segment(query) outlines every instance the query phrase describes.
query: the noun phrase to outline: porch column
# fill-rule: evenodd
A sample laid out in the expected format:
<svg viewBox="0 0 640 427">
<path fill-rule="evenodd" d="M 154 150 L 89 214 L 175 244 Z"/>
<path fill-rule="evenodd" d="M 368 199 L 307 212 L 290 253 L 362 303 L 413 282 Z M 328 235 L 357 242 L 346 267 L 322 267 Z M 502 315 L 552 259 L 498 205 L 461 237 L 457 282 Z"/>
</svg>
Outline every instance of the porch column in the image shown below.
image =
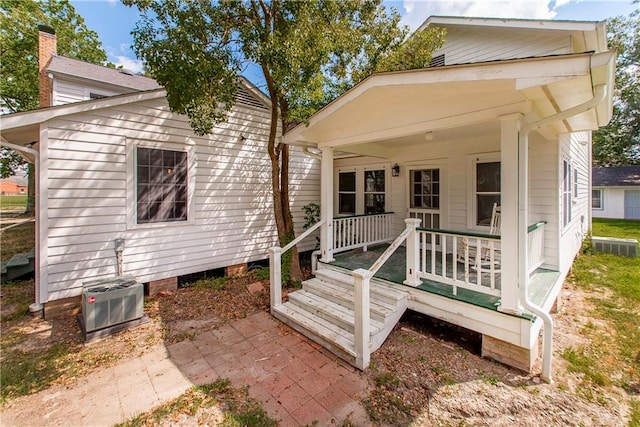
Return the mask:
<svg viewBox="0 0 640 427">
<path fill-rule="evenodd" d="M 519 262 L 526 262 L 526 260 L 519 260 L 518 253 L 518 227 L 527 225 L 518 224 L 518 136 L 521 124 L 521 114 L 516 114 L 500 117 L 501 125 L 501 223 L 500 227 L 501 249 L 500 253 L 501 259 L 501 303 L 498 310 L 503 312 L 516 313 L 521 313 L 522 309 L 518 300 L 518 274 Z"/>
<path fill-rule="evenodd" d="M 320 230 L 320 240 L 321 262 L 334 262 L 333 253 L 333 193 L 334 189 L 333 180 L 333 165 L 334 149 L 331 147 L 326 147 L 321 149 L 322 154 L 321 165 L 321 220 L 325 220 Z"/>
</svg>

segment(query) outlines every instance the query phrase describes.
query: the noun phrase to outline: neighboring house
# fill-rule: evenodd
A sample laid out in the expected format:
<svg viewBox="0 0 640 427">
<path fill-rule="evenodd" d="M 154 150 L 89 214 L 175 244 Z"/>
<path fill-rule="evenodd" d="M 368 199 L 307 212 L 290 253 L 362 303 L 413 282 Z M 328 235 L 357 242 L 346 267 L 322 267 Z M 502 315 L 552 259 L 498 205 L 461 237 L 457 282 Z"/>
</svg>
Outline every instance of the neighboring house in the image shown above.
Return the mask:
<svg viewBox="0 0 640 427">
<path fill-rule="evenodd" d="M 592 173 L 592 216 L 595 218 L 607 218 L 640 220 L 640 165 L 633 166 L 624 166 L 594 167 Z"/>
<path fill-rule="evenodd" d="M 211 134 L 203 137 L 193 134 L 186 117 L 170 112 L 164 91 L 152 79 L 123 73 L 117 70 L 51 55 L 55 50 L 55 38 L 51 31 L 41 31 L 41 95 L 52 107 L 2 116 L 0 120 L 3 141 L 36 159 L 37 182 L 36 303 L 45 303 L 45 312 L 63 304 L 78 302 L 84 282 L 112 277 L 119 273 L 134 276 L 139 282 L 148 283 L 151 291 L 175 286 L 179 277 L 192 274 L 266 259 L 268 247 L 277 242 L 270 183 L 270 162 L 266 149 L 270 120 L 269 99 L 245 79 L 239 81 L 237 100 L 226 122 L 215 127 Z M 319 199 L 318 162 L 295 148 L 291 161 L 291 184 L 294 220 L 301 230 L 304 223 L 302 206 Z M 300 249 L 312 249 L 315 242 L 311 240 Z M 35 151 L 22 148 L 35 141 Z M 120 257 L 115 253 L 123 245 Z"/>
<path fill-rule="evenodd" d="M 0 195 L 27 195 L 27 179 L 23 177 L 14 176 L 9 178 L 0 180 Z"/>
<path fill-rule="evenodd" d="M 591 131 L 607 124 L 611 117 L 615 54 L 607 49 L 605 24 L 592 22 L 432 17 L 422 27 L 446 27 L 446 43 L 435 53 L 431 68 L 372 75 L 284 135 L 285 143 L 315 151 L 321 158 L 321 251 L 316 277 L 282 303 L 277 271 L 272 279 L 272 313 L 361 369 L 368 365 L 370 352 L 378 348 L 406 308 L 482 333 L 482 354 L 529 371 L 536 359 L 540 332 L 544 325 L 543 379 L 551 377 L 552 323 L 549 315 L 590 224 Z M 489 234 L 495 205 L 500 206 L 500 235 Z M 371 244 L 380 241 L 394 242 L 384 255 Z M 273 267 L 282 249 L 272 248 Z"/>
</svg>

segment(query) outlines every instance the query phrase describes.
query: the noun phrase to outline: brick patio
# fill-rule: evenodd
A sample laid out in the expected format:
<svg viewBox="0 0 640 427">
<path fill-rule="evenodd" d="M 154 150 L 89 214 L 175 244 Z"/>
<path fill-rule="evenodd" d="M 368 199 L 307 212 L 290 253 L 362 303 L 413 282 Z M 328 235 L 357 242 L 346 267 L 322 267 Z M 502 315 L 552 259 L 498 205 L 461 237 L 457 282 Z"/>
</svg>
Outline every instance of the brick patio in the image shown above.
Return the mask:
<svg viewBox="0 0 640 427">
<path fill-rule="evenodd" d="M 360 372 L 264 312 L 260 312 L 198 335 L 192 341 L 183 341 L 167 347 L 161 345 L 149 353 L 81 379 L 72 388 L 56 387 L 12 401 L 0 415 L 1 425 L 111 425 L 153 408 L 180 395 L 192 385 L 212 382 L 219 378 L 228 378 L 235 387 L 249 385 L 249 394 L 263 403 L 264 410 L 282 426 L 321 425 L 341 425 L 348 417 L 354 425 L 366 426 L 371 424 L 357 398 L 367 388 L 367 380 Z"/>
</svg>

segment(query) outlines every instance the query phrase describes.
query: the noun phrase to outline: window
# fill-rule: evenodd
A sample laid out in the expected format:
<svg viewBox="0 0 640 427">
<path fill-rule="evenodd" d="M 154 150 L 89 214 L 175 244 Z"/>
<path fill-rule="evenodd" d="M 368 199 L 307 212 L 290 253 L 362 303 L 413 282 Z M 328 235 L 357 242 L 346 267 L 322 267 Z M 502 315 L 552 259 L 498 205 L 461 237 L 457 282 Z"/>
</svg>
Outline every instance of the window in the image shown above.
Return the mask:
<svg viewBox="0 0 640 427">
<path fill-rule="evenodd" d="M 350 172 L 340 172 L 338 178 L 338 214 L 356 214 L 356 171 Z"/>
<path fill-rule="evenodd" d="M 602 210 L 603 208 L 603 194 L 601 189 L 593 189 L 592 192 L 592 209 Z"/>
<path fill-rule="evenodd" d="M 166 150 L 138 147 L 136 148 L 137 196 L 137 224 L 149 223 L 181 221 L 187 221 L 187 153 L 183 151 Z"/>
<path fill-rule="evenodd" d="M 439 169 L 424 169 L 422 170 L 412 170 L 411 177 L 411 208 L 415 208 L 440 209 L 440 182 Z"/>
<path fill-rule="evenodd" d="M 475 178 L 475 226 L 490 226 L 493 207 L 494 203 L 500 205 L 501 201 L 500 195 L 501 187 L 501 171 L 500 162 L 486 162 L 482 163 L 476 163 Z"/>
<path fill-rule="evenodd" d="M 578 189 L 579 191 L 578 184 L 578 170 L 575 168 L 574 167 L 573 174 L 573 191 L 574 203 L 578 196 Z"/>
<path fill-rule="evenodd" d="M 571 222 L 572 216 L 573 182 L 573 169 L 571 164 L 568 159 L 563 159 L 563 179 L 562 196 L 563 218 L 563 226 L 567 226 Z"/>
<path fill-rule="evenodd" d="M 365 214 L 376 214 L 385 212 L 385 170 L 370 170 L 368 171 L 364 171 L 364 177 L 365 189 L 364 187 Z"/>
</svg>

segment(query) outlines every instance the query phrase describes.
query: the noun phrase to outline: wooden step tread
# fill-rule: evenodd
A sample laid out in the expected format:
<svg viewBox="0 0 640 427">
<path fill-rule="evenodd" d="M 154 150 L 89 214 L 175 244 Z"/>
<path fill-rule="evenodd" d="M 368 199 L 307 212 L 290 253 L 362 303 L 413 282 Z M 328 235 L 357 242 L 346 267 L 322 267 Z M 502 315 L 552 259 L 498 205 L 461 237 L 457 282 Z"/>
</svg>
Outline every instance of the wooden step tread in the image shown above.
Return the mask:
<svg viewBox="0 0 640 427">
<path fill-rule="evenodd" d="M 386 286 L 375 283 L 375 277 L 371 282 L 371 287 L 372 293 L 377 293 L 384 296 L 389 299 L 398 301 L 406 298 L 407 294 L 404 292 L 390 289 Z M 353 276 L 342 272 L 327 268 L 323 269 L 320 269 L 315 272 L 316 277 L 326 277 L 330 279 L 341 281 L 353 287 Z"/>
<path fill-rule="evenodd" d="M 303 289 L 307 288 L 310 290 L 330 296 L 335 300 L 336 299 L 346 302 L 353 303 L 354 297 L 354 290 L 343 288 L 338 285 L 316 278 L 312 278 L 303 283 Z M 383 318 L 388 316 L 395 311 L 396 307 L 389 303 L 377 299 L 375 294 L 372 291 L 370 298 L 370 303 L 371 311 Z"/>
<path fill-rule="evenodd" d="M 342 351 L 355 358 L 356 356 L 353 333 L 339 327 L 326 320 L 295 305 L 290 302 L 287 302 L 274 308 L 278 312 L 325 340 L 337 347 Z"/>
<path fill-rule="evenodd" d="M 305 306 L 308 311 L 313 310 L 324 312 L 327 316 L 335 319 L 353 329 L 354 321 L 354 312 L 353 310 L 333 302 L 315 294 L 304 290 L 299 290 L 289 294 L 289 301 L 294 303 L 299 302 Z M 371 331 L 372 335 L 384 328 L 384 324 L 374 319 L 370 319 Z"/>
</svg>

